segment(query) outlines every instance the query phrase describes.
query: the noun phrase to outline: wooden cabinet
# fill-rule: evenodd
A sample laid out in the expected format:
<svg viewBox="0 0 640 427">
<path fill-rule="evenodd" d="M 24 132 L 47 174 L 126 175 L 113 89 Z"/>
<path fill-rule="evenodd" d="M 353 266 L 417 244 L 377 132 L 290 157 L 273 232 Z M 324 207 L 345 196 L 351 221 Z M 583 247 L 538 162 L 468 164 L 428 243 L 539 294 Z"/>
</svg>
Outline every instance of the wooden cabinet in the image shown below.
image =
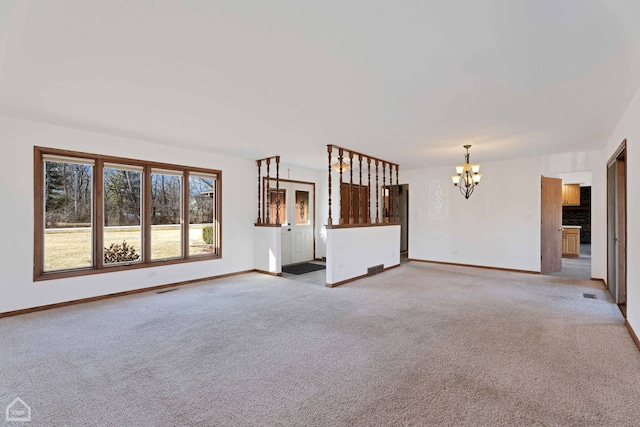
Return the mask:
<svg viewBox="0 0 640 427">
<path fill-rule="evenodd" d="M 562 186 L 562 206 L 580 206 L 580 184 L 567 184 Z"/>
<path fill-rule="evenodd" d="M 562 257 L 571 258 L 578 258 L 580 255 L 580 226 L 571 226 L 573 227 L 564 226 L 562 233 Z"/>
</svg>

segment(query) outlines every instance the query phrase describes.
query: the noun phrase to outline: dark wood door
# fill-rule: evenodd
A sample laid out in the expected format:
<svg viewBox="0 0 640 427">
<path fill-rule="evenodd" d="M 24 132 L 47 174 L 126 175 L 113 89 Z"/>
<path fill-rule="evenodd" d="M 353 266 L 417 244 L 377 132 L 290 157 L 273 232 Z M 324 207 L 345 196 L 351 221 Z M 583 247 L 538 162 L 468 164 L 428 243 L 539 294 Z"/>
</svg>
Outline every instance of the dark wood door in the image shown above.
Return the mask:
<svg viewBox="0 0 640 427">
<path fill-rule="evenodd" d="M 548 273 L 562 270 L 562 180 L 558 178 L 550 178 L 542 176 L 541 181 L 541 273 Z"/>
<path fill-rule="evenodd" d="M 355 184 L 343 183 L 341 190 L 341 216 L 345 224 L 367 223 L 369 212 L 369 187 Z"/>
</svg>

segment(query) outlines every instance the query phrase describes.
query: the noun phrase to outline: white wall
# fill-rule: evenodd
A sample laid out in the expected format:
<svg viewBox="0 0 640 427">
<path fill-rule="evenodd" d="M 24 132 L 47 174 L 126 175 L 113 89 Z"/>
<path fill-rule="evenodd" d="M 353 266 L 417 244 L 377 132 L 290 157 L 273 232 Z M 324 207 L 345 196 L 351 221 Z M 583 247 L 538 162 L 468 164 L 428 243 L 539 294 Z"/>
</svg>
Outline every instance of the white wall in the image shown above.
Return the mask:
<svg viewBox="0 0 640 427">
<path fill-rule="evenodd" d="M 0 138 L 5 156 L 0 173 L 0 200 L 6 203 L 0 211 L 0 228 L 3 242 L 0 246 L 0 312 L 4 312 L 165 284 L 254 269 L 254 250 L 255 192 L 255 162 L 217 154 L 174 147 L 15 119 L 0 118 Z M 33 282 L 33 221 L 34 217 L 33 178 L 33 149 L 36 145 L 40 146 L 222 170 L 222 259 L 92 275 L 73 278 Z"/>
<path fill-rule="evenodd" d="M 335 284 L 350 279 L 367 274 L 367 268 L 382 264 L 386 268 L 400 264 L 400 224 L 391 226 L 361 227 L 333 229 L 327 229 L 327 264 L 326 279 L 328 284 Z"/>
<path fill-rule="evenodd" d="M 454 166 L 405 171 L 401 173 L 400 181 L 409 183 L 409 258 L 417 259 L 531 271 L 540 271 L 540 224 L 541 214 L 540 185 L 541 175 L 552 176 L 562 172 L 593 170 L 592 181 L 592 202 L 594 206 L 604 206 L 604 176 L 602 170 L 602 153 L 598 151 L 526 158 L 495 162 L 487 162 L 477 159 L 481 164 L 482 181 L 470 198 L 466 200 L 452 184 L 450 177 L 455 172 Z M 601 210 L 595 209 L 592 215 L 592 277 L 604 278 L 604 219 Z"/>
<path fill-rule="evenodd" d="M 633 177 L 637 169 L 640 174 L 640 152 L 637 145 L 640 140 L 640 89 L 634 97 L 606 146 L 605 153 L 605 161 L 611 157 L 623 140 L 627 139 L 626 162 L 628 182 L 627 197 L 627 319 L 637 335 L 640 335 L 640 264 L 636 261 L 640 259 L 640 224 L 637 220 L 640 216 L 640 192 L 635 186 Z"/>
</svg>

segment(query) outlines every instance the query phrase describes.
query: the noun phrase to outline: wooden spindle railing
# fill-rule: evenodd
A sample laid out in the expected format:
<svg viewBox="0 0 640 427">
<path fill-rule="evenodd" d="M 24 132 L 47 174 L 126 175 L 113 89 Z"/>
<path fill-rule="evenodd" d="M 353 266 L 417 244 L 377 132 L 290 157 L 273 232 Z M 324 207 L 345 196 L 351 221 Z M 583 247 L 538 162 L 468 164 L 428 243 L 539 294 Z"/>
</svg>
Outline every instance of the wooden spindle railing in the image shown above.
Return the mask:
<svg viewBox="0 0 640 427">
<path fill-rule="evenodd" d="M 262 159 L 256 161 L 258 174 L 258 185 L 257 204 L 258 210 L 257 215 L 256 226 L 280 226 L 280 210 L 281 203 L 279 185 L 279 178 L 280 156 L 274 156 Z M 273 160 L 275 164 L 276 174 L 275 179 L 276 187 L 276 206 L 275 219 L 271 214 L 272 205 L 271 202 L 271 164 Z M 263 161 L 266 165 L 266 176 L 262 176 L 262 167 Z M 261 182 L 264 180 L 264 184 Z"/>
<path fill-rule="evenodd" d="M 333 145 L 328 145 L 328 179 L 329 213 L 327 225 L 332 228 L 355 226 L 370 226 L 392 224 L 398 224 L 400 220 L 399 209 L 399 165 L 361 153 Z M 339 224 L 333 225 L 332 176 L 334 167 L 339 172 Z M 371 199 L 375 193 L 375 217 L 374 219 Z M 347 182 L 343 174 L 348 167 L 349 175 Z M 337 164 L 331 164 L 336 157 L 332 157 L 337 150 Z M 354 181 L 354 167 L 358 168 L 357 174 Z M 382 173 L 382 182 L 380 187 L 380 169 Z M 363 182 L 363 173 L 366 173 L 366 182 Z M 372 176 L 372 162 L 375 179 L 374 181 Z M 348 164 L 343 160 L 348 156 Z M 371 185 L 375 180 L 375 189 Z M 387 183 L 387 172 L 389 179 Z M 366 171 L 362 168 L 366 166 Z M 381 198 L 383 203 L 379 203 Z"/>
</svg>

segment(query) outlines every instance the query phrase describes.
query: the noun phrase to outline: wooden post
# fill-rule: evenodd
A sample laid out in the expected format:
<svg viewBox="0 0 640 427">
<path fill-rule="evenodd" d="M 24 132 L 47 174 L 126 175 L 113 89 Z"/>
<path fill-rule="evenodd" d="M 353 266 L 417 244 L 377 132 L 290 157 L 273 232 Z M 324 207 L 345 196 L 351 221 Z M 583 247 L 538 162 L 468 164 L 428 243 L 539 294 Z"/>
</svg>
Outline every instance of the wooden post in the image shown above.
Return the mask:
<svg viewBox="0 0 640 427">
<path fill-rule="evenodd" d="M 393 222 L 394 220 L 394 205 L 393 201 L 394 197 L 393 178 L 393 164 L 389 164 L 389 195 L 388 202 L 389 222 Z"/>
<path fill-rule="evenodd" d="M 350 194 L 349 207 L 349 224 L 354 224 L 353 201 L 353 153 L 349 151 L 350 165 L 350 179 L 349 190 Z"/>
<path fill-rule="evenodd" d="M 396 165 L 396 184 L 397 188 L 396 193 L 397 191 L 396 198 L 396 222 L 400 222 L 400 215 L 399 194 L 400 190 L 399 183 L 399 165 Z"/>
<path fill-rule="evenodd" d="M 338 159 L 340 167 L 339 168 L 339 183 L 340 205 L 340 213 L 339 224 L 344 224 L 343 207 L 342 187 L 343 185 L 343 173 L 342 169 L 343 157 L 343 149 L 339 147 L 339 159 Z"/>
<path fill-rule="evenodd" d="M 390 183 L 389 184 L 389 222 L 395 222 L 395 201 L 394 203 L 395 197 L 395 189 L 393 183 L 393 164 L 389 164 Z"/>
<path fill-rule="evenodd" d="M 262 161 L 261 160 L 257 160 L 258 176 L 258 203 L 257 220 L 257 224 L 261 224 L 262 223 L 261 214 L 261 165 Z"/>
<path fill-rule="evenodd" d="M 266 209 L 266 223 L 271 225 L 270 212 L 270 162 L 271 158 L 267 158 L 266 160 L 267 168 L 267 176 L 266 197 L 265 205 Z"/>
<path fill-rule="evenodd" d="M 280 217 L 280 203 L 279 182 L 279 168 L 280 156 L 275 156 L 276 162 L 276 224 L 280 225 L 281 224 Z"/>
<path fill-rule="evenodd" d="M 367 205 L 367 220 L 366 222 L 370 224 L 371 222 L 371 169 L 371 158 L 367 156 L 368 174 L 367 196 L 368 207 Z"/>
<path fill-rule="evenodd" d="M 328 154 L 328 207 L 329 205 L 328 212 L 328 216 L 327 225 L 332 225 L 332 202 L 331 198 L 332 188 L 332 167 L 331 162 L 332 146 L 328 144 L 327 148 Z"/>
<path fill-rule="evenodd" d="M 375 191 L 376 197 L 376 217 L 375 222 L 376 224 L 380 223 L 379 214 L 379 194 L 380 190 L 379 185 L 379 160 L 377 159 L 375 160 L 376 174 L 376 193 Z"/>
<path fill-rule="evenodd" d="M 388 222 L 388 189 L 386 185 L 386 163 L 382 161 L 383 179 L 383 187 L 382 185 L 383 193 L 382 197 L 383 205 L 383 222 Z"/>
<path fill-rule="evenodd" d="M 362 155 L 358 153 L 359 165 L 359 176 L 358 199 L 358 223 L 362 223 L 364 222 L 363 218 L 362 199 L 363 190 L 362 183 Z"/>
</svg>

